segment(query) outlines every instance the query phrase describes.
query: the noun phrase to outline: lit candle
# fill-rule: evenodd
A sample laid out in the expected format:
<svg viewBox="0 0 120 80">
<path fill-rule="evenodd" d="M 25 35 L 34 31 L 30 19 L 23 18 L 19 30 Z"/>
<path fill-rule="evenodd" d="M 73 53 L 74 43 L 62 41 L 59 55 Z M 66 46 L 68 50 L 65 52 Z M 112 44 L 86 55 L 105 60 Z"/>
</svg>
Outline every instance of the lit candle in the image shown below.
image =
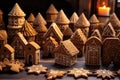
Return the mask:
<svg viewBox="0 0 120 80">
<path fill-rule="evenodd" d="M 98 15 L 105 16 L 109 16 L 110 12 L 110 7 L 106 7 L 105 4 L 103 7 L 99 7 L 98 10 Z"/>
</svg>

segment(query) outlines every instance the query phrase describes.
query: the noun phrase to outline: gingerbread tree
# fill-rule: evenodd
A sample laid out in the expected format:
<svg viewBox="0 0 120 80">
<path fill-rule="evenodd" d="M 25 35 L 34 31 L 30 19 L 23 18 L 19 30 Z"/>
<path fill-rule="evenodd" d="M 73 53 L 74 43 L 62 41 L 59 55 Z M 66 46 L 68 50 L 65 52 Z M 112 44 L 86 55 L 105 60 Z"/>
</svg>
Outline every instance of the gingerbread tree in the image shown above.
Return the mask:
<svg viewBox="0 0 120 80">
<path fill-rule="evenodd" d="M 7 44 L 7 40 L 8 36 L 6 31 L 4 30 L 0 30 L 0 48 L 6 44 Z"/>
<path fill-rule="evenodd" d="M 38 33 L 35 38 L 35 42 L 37 42 L 42 48 L 43 36 L 47 31 L 47 27 L 45 25 L 41 24 L 41 25 L 35 27 L 35 29 L 37 32 Z"/>
<path fill-rule="evenodd" d="M 77 29 L 73 34 L 70 39 L 71 41 L 76 47 L 79 51 L 78 57 L 79 56 L 83 56 L 84 51 L 84 47 L 85 43 L 87 40 L 86 36 L 85 36 L 81 30 L 82 29 Z"/>
<path fill-rule="evenodd" d="M 48 24 L 47 23 L 43 17 L 41 13 L 38 13 L 33 23 L 34 28 L 42 24 L 44 25 Z"/>
<path fill-rule="evenodd" d="M 47 26 L 49 26 L 53 23 L 51 22 L 54 22 L 58 14 L 58 11 L 57 10 L 53 4 L 51 4 L 46 12 L 46 16 Z"/>
<path fill-rule="evenodd" d="M 33 27 L 33 23 L 35 19 L 33 12 L 32 14 L 31 12 L 27 20 Z"/>
<path fill-rule="evenodd" d="M 1 30 L 5 29 L 5 25 L 3 19 L 3 12 L 4 11 L 0 10 L 0 30 Z"/>
<path fill-rule="evenodd" d="M 89 20 L 90 24 L 90 34 L 92 34 L 92 33 L 95 29 L 99 29 L 100 31 L 99 25 L 99 21 L 94 13 Z"/>
<path fill-rule="evenodd" d="M 118 33 L 120 30 L 120 22 L 118 18 L 114 12 L 110 17 L 109 21 L 112 25 L 116 33 Z"/>
<path fill-rule="evenodd" d="M 63 34 L 62 33 L 56 24 L 57 23 L 52 23 L 48 30 L 44 35 L 43 38 L 44 36 L 44 40 L 45 40 L 49 37 L 51 36 L 52 37 L 59 43 L 63 40 Z"/>
<path fill-rule="evenodd" d="M 22 10 L 18 4 L 17 2 L 9 13 L 8 16 L 9 16 L 8 19 L 8 24 L 7 29 L 8 27 L 8 32 L 9 34 L 8 35 L 11 42 L 12 40 L 17 33 L 19 32 L 23 25 L 25 21 L 25 18 L 24 18 L 26 15 Z"/>
<path fill-rule="evenodd" d="M 115 37 L 116 35 L 116 33 L 112 25 L 110 24 L 112 23 L 108 23 L 108 25 L 104 27 L 102 34 L 102 36 L 103 40 L 108 37 Z"/>
<path fill-rule="evenodd" d="M 91 36 L 95 36 L 99 38 L 101 41 L 102 39 L 101 35 L 98 29 L 95 29 L 93 33 L 92 32 Z"/>
<path fill-rule="evenodd" d="M 88 37 L 90 24 L 85 15 L 83 14 L 85 13 L 82 13 L 77 21 L 75 25 L 75 30 L 79 28 L 82 30 L 86 37 Z"/>
<path fill-rule="evenodd" d="M 26 20 L 20 32 L 21 32 L 26 39 L 26 40 L 30 42 L 31 41 L 35 41 L 35 37 L 37 34 L 37 33 L 33 27 L 26 21 L 28 20 Z"/>
<path fill-rule="evenodd" d="M 74 26 L 75 28 L 75 24 L 79 18 L 76 12 L 74 12 L 70 18 L 70 22 L 69 27 L 73 30 L 71 31 L 75 31 Z"/>
<path fill-rule="evenodd" d="M 69 20 L 63 10 L 59 10 L 61 11 L 59 12 L 57 17 L 55 21 L 55 22 L 58 26 L 62 33 L 65 35 L 64 33 L 65 31 L 69 26 L 70 21 Z"/>
<path fill-rule="evenodd" d="M 93 36 L 89 38 L 88 39 L 85 45 L 85 64 L 91 66 L 100 66 L 100 61 L 101 63 L 100 59 L 101 61 L 101 50 L 102 44 L 101 40 L 97 37 L 95 36 Z"/>
</svg>

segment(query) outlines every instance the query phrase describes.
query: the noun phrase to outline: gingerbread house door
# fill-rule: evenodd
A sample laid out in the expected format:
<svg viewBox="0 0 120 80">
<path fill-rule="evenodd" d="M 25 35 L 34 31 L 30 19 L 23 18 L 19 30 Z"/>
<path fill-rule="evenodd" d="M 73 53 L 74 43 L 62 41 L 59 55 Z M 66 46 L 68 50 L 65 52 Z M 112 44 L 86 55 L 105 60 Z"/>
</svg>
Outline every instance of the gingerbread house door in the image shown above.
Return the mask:
<svg viewBox="0 0 120 80">
<path fill-rule="evenodd" d="M 29 65 L 32 65 L 33 64 L 33 60 L 31 55 L 28 56 L 28 61 Z"/>
</svg>

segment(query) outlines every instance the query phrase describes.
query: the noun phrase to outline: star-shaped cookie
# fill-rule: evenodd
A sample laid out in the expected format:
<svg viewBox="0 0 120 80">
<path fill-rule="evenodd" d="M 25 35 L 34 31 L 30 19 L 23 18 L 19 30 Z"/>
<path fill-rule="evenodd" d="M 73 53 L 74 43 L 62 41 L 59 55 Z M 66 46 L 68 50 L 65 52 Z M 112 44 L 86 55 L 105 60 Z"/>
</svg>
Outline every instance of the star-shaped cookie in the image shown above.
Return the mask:
<svg viewBox="0 0 120 80">
<path fill-rule="evenodd" d="M 24 64 L 22 62 L 11 60 L 10 62 L 6 64 L 6 65 L 10 66 L 10 70 L 14 72 L 18 72 L 17 73 L 25 69 L 23 68 L 24 66 L 20 64 Z"/>
<path fill-rule="evenodd" d="M 108 78 L 110 79 L 115 77 L 116 74 L 113 72 L 109 70 L 103 69 L 99 69 L 101 70 L 97 70 L 95 71 L 95 75 L 97 75 L 97 77 L 102 77 L 103 79 Z"/>
<path fill-rule="evenodd" d="M 91 72 L 88 70 L 81 68 L 73 68 L 73 69 L 68 71 L 68 75 L 73 76 L 76 78 L 82 77 L 87 78 L 89 74 L 90 76 Z"/>
<path fill-rule="evenodd" d="M 47 67 L 45 67 L 41 65 L 33 65 L 29 67 L 26 68 L 28 69 L 28 73 L 36 73 L 34 74 L 46 73 L 47 71 Z"/>
<path fill-rule="evenodd" d="M 56 78 L 59 77 L 63 77 L 66 73 L 66 71 L 55 70 L 51 70 L 46 73 L 47 79 L 47 80 L 51 80 Z"/>
</svg>

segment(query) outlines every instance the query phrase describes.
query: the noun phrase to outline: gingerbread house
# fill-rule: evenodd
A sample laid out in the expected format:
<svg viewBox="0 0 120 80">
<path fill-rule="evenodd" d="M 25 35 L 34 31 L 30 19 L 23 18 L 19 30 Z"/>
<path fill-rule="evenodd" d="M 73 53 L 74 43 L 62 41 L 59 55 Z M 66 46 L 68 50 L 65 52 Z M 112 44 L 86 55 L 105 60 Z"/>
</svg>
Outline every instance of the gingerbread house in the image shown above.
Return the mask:
<svg viewBox="0 0 120 80">
<path fill-rule="evenodd" d="M 120 44 L 120 40 L 118 38 L 112 37 L 108 37 L 110 38 L 106 38 L 103 42 L 102 55 L 102 64 L 108 66 L 112 63 L 113 63 L 114 60 L 114 63 L 119 62 L 118 61 L 119 57 L 118 59 L 119 56 L 118 55 L 120 52 L 119 48 L 120 48 L 119 44 L 120 46 L 119 42 Z M 117 54 L 118 57 L 116 57 Z M 119 63 L 117 63 L 117 64 L 118 64 Z"/>
<path fill-rule="evenodd" d="M 112 14 L 111 15 L 109 21 L 112 25 L 116 33 L 118 33 L 120 30 L 120 22 L 116 14 L 114 13 Z"/>
<path fill-rule="evenodd" d="M 39 24 L 41 25 L 35 27 L 35 29 L 37 32 L 38 33 L 35 38 L 35 42 L 38 43 L 42 48 L 43 36 L 47 31 L 47 27 L 43 24 Z"/>
<path fill-rule="evenodd" d="M 33 26 L 34 28 L 42 24 L 44 25 L 48 24 L 47 23 L 43 17 L 41 13 L 38 13 L 33 23 Z"/>
<path fill-rule="evenodd" d="M 65 34 L 64 33 L 65 31 L 69 26 L 70 21 L 69 20 L 63 10 L 59 10 L 61 11 L 58 13 L 57 19 L 56 17 L 55 23 L 56 23 L 63 34 L 64 36 Z"/>
<path fill-rule="evenodd" d="M 46 12 L 46 16 L 47 26 L 50 26 L 55 20 L 58 14 L 58 12 L 54 5 L 52 4 L 51 4 Z"/>
<path fill-rule="evenodd" d="M 116 35 L 116 33 L 112 25 L 110 24 L 112 23 L 108 23 L 108 25 L 104 27 L 102 34 L 102 39 L 104 40 L 106 38 L 111 37 L 115 37 Z"/>
<path fill-rule="evenodd" d="M 97 37 L 93 36 L 89 38 L 88 39 L 85 45 L 85 64 L 91 66 L 100 66 L 101 58 L 101 51 L 102 43 L 100 39 Z"/>
<path fill-rule="evenodd" d="M 0 10 L 0 30 L 4 30 L 5 29 L 5 25 L 3 19 L 3 12 L 4 11 Z"/>
<path fill-rule="evenodd" d="M 58 46 L 58 42 L 56 42 L 56 40 L 52 37 L 50 37 L 46 39 L 43 44 L 43 50 L 44 52 L 43 57 L 54 57 L 54 49 Z"/>
<path fill-rule="evenodd" d="M 28 20 L 26 20 L 23 26 L 20 31 L 26 39 L 28 42 L 33 41 L 35 41 L 35 37 L 37 34 L 37 33 L 33 27 L 26 21 Z"/>
<path fill-rule="evenodd" d="M 15 59 L 24 59 L 24 58 L 25 50 L 24 52 L 25 48 L 25 45 L 29 44 L 28 43 L 26 39 L 24 37 L 22 33 L 18 32 L 13 41 L 11 44 L 11 45 L 15 50 Z"/>
<path fill-rule="evenodd" d="M 25 18 L 24 18 L 26 15 L 22 10 L 18 4 L 19 3 L 16 3 L 13 8 L 9 13 L 8 16 L 9 16 L 8 20 L 8 24 L 7 29 L 8 27 L 8 31 L 9 35 L 8 33 L 9 39 L 9 41 L 13 41 L 12 40 L 17 33 L 19 32 L 23 25 L 25 20 Z"/>
<path fill-rule="evenodd" d="M 66 41 L 62 41 L 59 46 L 55 49 L 55 63 L 60 65 L 67 66 L 72 66 L 74 63 L 75 65 L 75 63 L 77 60 L 77 55 L 79 52 L 79 51 L 70 40 L 64 40 Z"/>
<path fill-rule="evenodd" d="M 99 38 L 101 41 L 102 39 L 102 37 L 98 29 L 95 29 L 91 35 L 91 36 L 95 36 Z"/>
<path fill-rule="evenodd" d="M 6 31 L 4 30 L 0 30 L 0 48 L 6 44 L 7 44 L 7 40 L 8 36 Z"/>
<path fill-rule="evenodd" d="M 75 24 L 79 18 L 76 12 L 74 12 L 70 18 L 70 22 L 69 26 L 72 30 L 74 32 L 75 31 L 74 26 L 75 28 Z"/>
<path fill-rule="evenodd" d="M 90 24 L 85 15 L 83 14 L 85 13 L 82 13 L 77 21 L 75 25 L 75 30 L 77 30 L 79 28 L 82 30 L 86 37 L 88 37 Z"/>
<path fill-rule="evenodd" d="M 84 34 L 81 30 L 82 29 L 77 29 L 73 34 L 70 39 L 71 41 L 76 47 L 79 51 L 78 57 L 79 55 L 79 57 L 83 56 L 84 50 L 84 46 L 87 40 L 86 36 Z"/>
<path fill-rule="evenodd" d="M 90 28 L 89 32 L 90 36 L 94 31 L 96 29 L 100 30 L 100 26 L 99 25 L 100 23 L 95 14 L 93 14 L 89 20 L 90 24 Z"/>
<path fill-rule="evenodd" d="M 63 34 L 62 33 L 56 24 L 57 23 L 52 23 L 48 30 L 44 35 L 43 38 L 44 36 L 44 40 L 46 40 L 46 38 L 50 37 L 50 36 L 54 38 L 59 44 L 61 40 L 62 42 L 63 38 Z"/>
<path fill-rule="evenodd" d="M 64 34 L 66 35 L 63 36 L 63 40 L 67 40 L 68 39 L 72 36 L 73 32 L 71 28 L 68 27 L 65 31 Z"/>
<path fill-rule="evenodd" d="M 39 64 L 40 60 L 40 46 L 36 43 L 33 41 L 32 41 L 28 43 L 25 48 L 25 62 L 27 65 L 38 64 Z"/>
<path fill-rule="evenodd" d="M 33 27 L 33 23 L 35 19 L 33 12 L 32 14 L 31 12 L 27 20 L 29 24 L 30 23 Z"/>
<path fill-rule="evenodd" d="M 14 51 L 15 51 L 13 47 L 12 47 L 8 44 L 6 44 L 3 46 L 2 47 L 0 50 L 0 61 L 3 61 L 5 57 L 6 58 L 9 60 L 14 60 Z"/>
</svg>

